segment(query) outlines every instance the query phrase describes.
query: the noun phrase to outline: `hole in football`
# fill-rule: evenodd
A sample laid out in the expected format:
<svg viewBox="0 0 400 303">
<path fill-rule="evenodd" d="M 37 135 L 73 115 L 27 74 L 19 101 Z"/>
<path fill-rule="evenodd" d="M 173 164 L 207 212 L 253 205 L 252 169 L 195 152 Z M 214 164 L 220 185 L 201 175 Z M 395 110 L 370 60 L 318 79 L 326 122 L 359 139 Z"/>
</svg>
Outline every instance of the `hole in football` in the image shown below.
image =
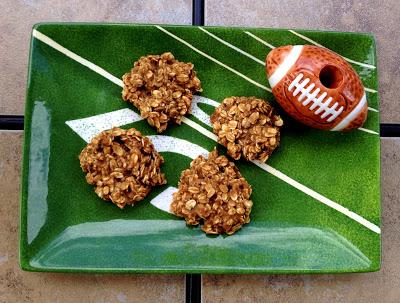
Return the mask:
<svg viewBox="0 0 400 303">
<path fill-rule="evenodd" d="M 343 80 L 343 76 L 339 68 L 335 66 L 331 65 L 327 65 L 321 69 L 319 77 L 321 84 L 330 89 L 332 89 L 336 88 L 340 86 Z"/>
</svg>

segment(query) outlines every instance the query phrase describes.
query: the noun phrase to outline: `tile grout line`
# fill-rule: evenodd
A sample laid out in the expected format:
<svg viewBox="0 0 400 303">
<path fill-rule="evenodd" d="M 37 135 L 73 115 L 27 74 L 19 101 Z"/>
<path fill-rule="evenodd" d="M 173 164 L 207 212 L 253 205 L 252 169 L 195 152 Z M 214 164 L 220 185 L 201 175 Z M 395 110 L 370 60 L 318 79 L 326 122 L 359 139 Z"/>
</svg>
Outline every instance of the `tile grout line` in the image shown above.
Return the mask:
<svg viewBox="0 0 400 303">
<path fill-rule="evenodd" d="M 381 123 L 380 126 L 380 137 L 383 138 L 391 137 L 394 138 L 399 138 L 400 136 L 400 123 Z"/>
<path fill-rule="evenodd" d="M 185 285 L 186 292 L 185 303 L 202 303 L 202 274 L 186 274 Z M 204 26 L 205 22 L 205 0 L 192 0 L 192 26 Z"/>
<path fill-rule="evenodd" d="M 0 114 L 0 130 L 3 131 L 20 131 L 24 129 L 24 116 L 22 115 L 8 115 Z"/>
<path fill-rule="evenodd" d="M 0 114 L 0 131 L 15 130 L 24 130 L 24 115 L 10 115 Z M 380 138 L 387 137 L 400 137 L 400 123 L 380 123 Z"/>
</svg>

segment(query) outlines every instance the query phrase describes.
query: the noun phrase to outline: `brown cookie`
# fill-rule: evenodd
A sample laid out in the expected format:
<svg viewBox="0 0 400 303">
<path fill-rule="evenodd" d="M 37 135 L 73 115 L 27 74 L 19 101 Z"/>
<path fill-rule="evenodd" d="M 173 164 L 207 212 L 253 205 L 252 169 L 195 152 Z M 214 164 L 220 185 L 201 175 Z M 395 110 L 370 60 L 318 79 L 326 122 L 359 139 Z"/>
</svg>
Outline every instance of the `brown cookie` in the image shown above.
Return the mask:
<svg viewBox="0 0 400 303">
<path fill-rule="evenodd" d="M 279 144 L 280 140 L 280 128 L 283 124 L 282 119 L 275 112 L 271 105 L 264 100 L 253 97 L 231 97 L 223 100 L 222 104 L 217 108 L 211 118 L 214 133 L 218 136 L 218 142 L 227 148 L 227 152 L 233 159 L 238 160 L 242 154 L 246 160 L 258 160 L 265 162 Z"/>
<path fill-rule="evenodd" d="M 159 133 L 163 132 L 167 128 L 169 121 L 180 124 L 182 117 L 191 111 L 192 93 L 202 91 L 200 81 L 197 77 L 192 63 L 186 63 L 176 60 L 172 54 L 168 52 L 161 55 L 150 55 L 145 57 L 141 57 L 134 65 L 130 72 L 125 74 L 123 78 L 124 87 L 122 93 L 123 100 L 130 102 L 139 109 L 142 117 L 146 119 L 150 125 L 156 128 Z"/>
<path fill-rule="evenodd" d="M 132 205 L 146 197 L 152 186 L 165 184 L 166 180 L 164 174 L 160 172 L 160 167 L 164 160 L 162 156 L 158 154 L 149 138 L 142 136 L 140 132 L 133 128 L 126 130 L 118 128 L 113 129 L 101 132 L 83 149 L 79 157 L 82 170 L 86 173 L 86 179 L 89 184 L 95 185 L 95 191 L 99 197 L 105 200 L 110 200 L 120 208 L 124 208 L 127 205 Z"/>
<path fill-rule="evenodd" d="M 221 234 L 225 233 L 230 235 L 237 231 L 244 224 L 250 222 L 250 214 L 253 202 L 249 198 L 252 191 L 251 187 L 241 175 L 234 163 L 229 161 L 226 156 L 218 156 L 218 152 L 214 150 L 209 155 L 207 159 L 202 156 L 198 157 L 192 161 L 189 168 L 182 172 L 180 179 L 178 192 L 174 193 L 171 209 L 177 216 L 185 218 L 187 224 L 192 225 L 197 225 L 203 223 L 202 230 L 209 234 Z"/>
</svg>

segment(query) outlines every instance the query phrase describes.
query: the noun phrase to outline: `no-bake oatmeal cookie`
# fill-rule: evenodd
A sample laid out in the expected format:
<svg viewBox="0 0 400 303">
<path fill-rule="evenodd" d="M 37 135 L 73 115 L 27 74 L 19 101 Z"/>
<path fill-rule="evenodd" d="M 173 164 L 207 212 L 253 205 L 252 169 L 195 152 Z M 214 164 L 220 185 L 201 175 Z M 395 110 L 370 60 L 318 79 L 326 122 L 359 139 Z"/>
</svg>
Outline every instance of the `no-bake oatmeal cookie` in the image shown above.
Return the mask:
<svg viewBox="0 0 400 303">
<path fill-rule="evenodd" d="M 209 154 L 208 158 L 200 156 L 193 160 L 190 165 L 190 168 L 183 171 L 180 178 L 178 192 L 174 193 L 171 208 L 172 212 L 178 216 L 185 218 L 187 225 L 197 225 L 202 223 L 202 230 L 208 234 L 221 234 L 225 233 L 231 235 L 241 228 L 243 224 L 250 222 L 250 213 L 253 204 L 250 197 L 252 191 L 251 187 L 248 183 L 241 175 L 237 167 L 224 156 L 219 156 L 216 149 Z"/>
<path fill-rule="evenodd" d="M 140 132 L 133 128 L 127 130 L 118 128 L 113 129 L 102 132 L 92 139 L 90 143 L 83 149 L 79 157 L 81 168 L 86 174 L 86 179 L 88 183 L 94 185 L 96 194 L 101 198 L 105 200 L 110 200 L 121 209 L 128 205 L 132 205 L 145 198 L 153 186 L 167 183 L 164 175 L 160 170 L 160 166 L 164 161 L 163 157 L 157 152 L 149 138 L 142 136 Z"/>
<path fill-rule="evenodd" d="M 167 127 L 169 122 L 180 124 L 182 117 L 191 111 L 191 106 L 193 93 L 202 91 L 200 81 L 196 75 L 193 64 L 181 62 L 175 59 L 172 53 L 168 52 L 161 55 L 151 55 L 142 57 L 134 63 L 134 67 L 127 73 L 123 77 L 124 87 L 122 93 L 123 100 L 130 102 L 139 109 L 142 117 L 146 119 L 150 125 L 156 128 L 157 132 L 163 132 Z"/>
<path fill-rule="evenodd" d="M 264 100 L 253 97 L 231 97 L 223 100 L 221 104 L 215 111 L 211 118 L 214 133 L 218 136 L 218 142 L 227 148 L 227 152 L 232 158 L 236 160 L 240 159 L 242 155 L 246 160 L 258 160 L 265 162 L 278 146 L 280 141 L 280 128 L 283 124 L 281 117 L 277 114 L 272 106 Z"/>
</svg>

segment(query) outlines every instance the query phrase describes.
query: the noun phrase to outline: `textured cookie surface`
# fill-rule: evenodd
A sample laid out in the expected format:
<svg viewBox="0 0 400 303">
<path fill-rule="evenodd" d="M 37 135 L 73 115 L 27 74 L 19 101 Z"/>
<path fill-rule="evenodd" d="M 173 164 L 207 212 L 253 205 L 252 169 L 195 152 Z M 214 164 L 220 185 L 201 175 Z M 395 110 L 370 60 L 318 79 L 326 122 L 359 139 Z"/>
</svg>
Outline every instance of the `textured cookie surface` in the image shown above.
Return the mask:
<svg viewBox="0 0 400 303">
<path fill-rule="evenodd" d="M 221 104 L 215 111 L 211 118 L 214 133 L 218 136 L 218 142 L 226 147 L 229 155 L 236 160 L 240 159 L 242 154 L 246 160 L 258 160 L 265 162 L 276 148 L 278 147 L 280 139 L 280 128 L 283 124 L 282 120 L 269 103 L 264 100 L 253 97 L 231 97 L 223 100 Z"/>
<path fill-rule="evenodd" d="M 180 124 L 182 116 L 190 112 L 192 100 L 192 93 L 201 91 L 201 83 L 197 76 L 192 63 L 186 63 L 176 60 L 171 53 L 165 53 L 160 56 L 156 55 L 150 55 L 139 59 L 131 70 L 123 76 L 124 87 L 122 92 L 122 96 L 125 101 L 131 102 L 134 106 L 138 108 L 143 118 L 145 118 L 151 126 L 155 127 L 158 132 L 163 132 L 167 127 L 169 122 Z"/>
<path fill-rule="evenodd" d="M 183 171 L 180 178 L 178 192 L 174 193 L 171 209 L 177 216 L 185 218 L 187 225 L 197 225 L 203 222 L 202 230 L 209 234 L 232 234 L 241 228 L 243 224 L 250 222 L 250 213 L 253 204 L 250 197 L 252 191 L 251 187 L 241 175 L 234 163 L 229 161 L 225 156 L 219 156 L 217 151 L 213 150 L 209 155 L 207 159 L 203 156 L 199 156 L 191 162 L 190 168 Z"/>
<path fill-rule="evenodd" d="M 120 208 L 124 208 L 127 205 L 132 205 L 146 197 L 152 186 L 165 184 L 166 180 L 164 175 L 160 170 L 160 166 L 164 162 L 163 158 L 155 149 L 149 138 L 142 136 L 140 132 L 133 128 L 126 130 L 118 128 L 114 128 L 110 130 L 102 132 L 95 137 L 91 141 L 82 151 L 79 157 L 82 170 L 86 173 L 86 179 L 88 183 L 94 185 L 96 194 L 101 198 L 105 200 L 110 200 Z"/>
</svg>

